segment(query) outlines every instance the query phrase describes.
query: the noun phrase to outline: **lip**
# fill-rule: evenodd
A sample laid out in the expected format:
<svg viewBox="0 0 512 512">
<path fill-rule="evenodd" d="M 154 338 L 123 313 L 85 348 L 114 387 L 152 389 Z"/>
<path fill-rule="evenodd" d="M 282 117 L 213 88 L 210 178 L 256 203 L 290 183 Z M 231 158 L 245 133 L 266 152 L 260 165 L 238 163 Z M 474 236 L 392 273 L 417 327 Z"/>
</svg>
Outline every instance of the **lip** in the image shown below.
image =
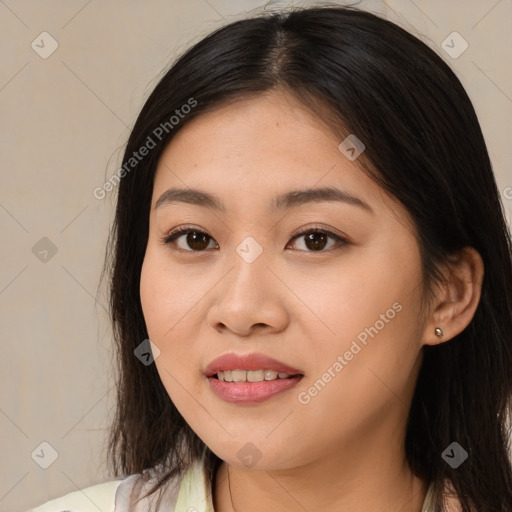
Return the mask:
<svg viewBox="0 0 512 512">
<path fill-rule="evenodd" d="M 205 371 L 211 390 L 220 398 L 226 402 L 240 404 L 249 404 L 261 402 L 292 388 L 304 377 L 302 371 L 260 353 L 252 353 L 243 355 L 228 353 L 213 360 L 207 367 Z M 261 369 L 270 370 L 291 375 L 287 378 L 268 381 L 254 382 L 225 382 L 213 377 L 218 371 L 235 370 L 258 370 Z"/>
<path fill-rule="evenodd" d="M 252 382 L 224 382 L 212 376 L 208 378 L 209 384 L 212 391 L 220 398 L 226 402 L 240 404 L 251 404 L 261 402 L 271 398 L 295 386 L 303 377 L 302 375 L 295 375 L 295 376 L 283 379 L 279 379 L 270 381 Z"/>
<path fill-rule="evenodd" d="M 267 369 L 291 375 L 303 375 L 303 371 L 291 367 L 282 362 L 260 353 L 239 354 L 233 353 L 228 353 L 220 356 L 209 363 L 205 370 L 206 377 L 213 377 L 218 371 L 235 370 L 252 370 Z"/>
</svg>

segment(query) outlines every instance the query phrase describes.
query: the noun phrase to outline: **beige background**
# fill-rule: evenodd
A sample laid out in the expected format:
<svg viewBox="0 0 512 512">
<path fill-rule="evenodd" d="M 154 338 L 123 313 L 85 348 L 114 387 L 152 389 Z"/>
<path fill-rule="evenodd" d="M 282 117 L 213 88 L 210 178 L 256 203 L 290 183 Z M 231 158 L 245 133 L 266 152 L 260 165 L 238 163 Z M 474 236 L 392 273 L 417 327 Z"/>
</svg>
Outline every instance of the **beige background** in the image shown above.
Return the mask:
<svg viewBox="0 0 512 512">
<path fill-rule="evenodd" d="M 265 4 L 260 0 L 196 0 L 148 1 L 76 0 L 58 1 L 0 0 L 1 67 L 0 72 L 1 139 L 0 242 L 2 259 L 0 269 L 0 330 L 2 338 L 0 405 L 0 511 L 21 511 L 52 498 L 111 478 L 105 471 L 104 441 L 113 406 L 110 329 L 105 309 L 106 297 L 95 300 L 108 229 L 113 217 L 113 193 L 98 201 L 91 192 L 119 167 L 122 147 L 145 97 L 177 54 L 215 28 Z M 511 131 L 512 119 L 512 0 L 433 1 L 419 0 L 362 1 L 361 6 L 386 15 L 426 41 L 453 66 L 473 101 L 481 121 L 507 211 L 512 211 Z M 440 44 L 455 30 L 470 44 L 457 59 L 446 54 Z M 58 42 L 58 49 L 45 60 L 30 45 L 45 30 Z M 31 457 L 32 452 L 49 457 L 50 450 L 38 446 L 46 440 L 59 454 L 49 469 L 42 469 Z M 56 254 L 36 253 L 48 248 L 42 238 L 46 236 L 57 249 Z M 50 39 L 45 39 L 45 52 L 50 48 Z M 289 2 L 273 2 L 274 6 L 284 6 Z"/>
</svg>

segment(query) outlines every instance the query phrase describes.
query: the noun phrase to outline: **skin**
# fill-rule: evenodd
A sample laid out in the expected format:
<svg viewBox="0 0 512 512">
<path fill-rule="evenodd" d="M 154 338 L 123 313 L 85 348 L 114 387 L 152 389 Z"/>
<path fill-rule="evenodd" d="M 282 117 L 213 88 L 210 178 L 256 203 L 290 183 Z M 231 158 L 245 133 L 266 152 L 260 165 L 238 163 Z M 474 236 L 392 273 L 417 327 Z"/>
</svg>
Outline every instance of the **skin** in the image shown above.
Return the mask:
<svg viewBox="0 0 512 512">
<path fill-rule="evenodd" d="M 462 331 L 471 320 L 479 300 L 484 265 L 475 250 L 462 251 L 456 264 L 445 270 L 446 283 L 437 287 L 429 308 L 421 310 L 422 272 L 418 244 L 409 213 L 358 168 L 358 161 L 349 161 L 338 149 L 341 139 L 295 99 L 276 90 L 217 109 L 193 120 L 177 133 L 159 161 L 154 183 L 149 235 L 140 284 L 141 300 L 149 337 L 161 352 L 154 362 L 170 398 L 197 435 L 224 461 L 216 475 L 213 499 L 216 512 L 275 510 L 358 511 L 376 510 L 420 512 L 427 488 L 408 468 L 403 447 L 406 420 L 425 344 L 440 343 L 433 330 L 439 326 L 444 330 L 443 343 Z M 215 357 L 228 352 L 243 354 L 258 351 L 298 369 L 305 375 L 296 387 L 261 403 L 241 405 L 224 402 L 212 392 L 203 370 Z M 348 191 L 369 205 L 373 213 L 348 203 L 318 201 L 273 214 L 266 205 L 270 197 L 294 189 L 305 189 L 332 186 Z M 395 302 L 403 306 L 324 388 L 306 404 L 299 403 L 298 394 L 308 390 L 366 328 L 374 325 Z M 225 204 L 225 213 L 181 202 L 155 208 L 156 201 L 169 187 L 196 188 L 216 194 Z M 186 224 L 209 235 L 205 252 L 193 251 L 184 234 L 171 246 L 160 241 L 173 230 Z M 324 228 L 348 239 L 344 245 L 328 238 L 323 249 L 307 244 L 306 237 L 292 238 L 301 227 Z M 248 235 L 254 238 L 264 251 L 253 263 L 247 263 L 235 250 Z M 256 447 L 261 458 L 250 468 L 236 455 L 248 442 Z"/>
</svg>

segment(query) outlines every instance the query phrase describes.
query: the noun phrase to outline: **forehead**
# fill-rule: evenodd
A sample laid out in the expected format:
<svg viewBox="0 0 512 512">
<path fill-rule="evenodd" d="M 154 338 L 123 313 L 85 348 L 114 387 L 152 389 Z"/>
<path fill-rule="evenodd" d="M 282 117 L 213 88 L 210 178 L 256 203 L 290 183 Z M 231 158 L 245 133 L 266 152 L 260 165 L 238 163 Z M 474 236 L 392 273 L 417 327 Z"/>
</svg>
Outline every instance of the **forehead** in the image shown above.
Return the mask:
<svg viewBox="0 0 512 512">
<path fill-rule="evenodd" d="M 206 160 L 214 158 L 218 161 L 232 161 L 243 157 L 267 161 L 271 158 L 284 157 L 289 161 L 304 159 L 304 153 L 312 149 L 321 150 L 329 139 L 328 146 L 337 150 L 338 138 L 326 126 L 320 117 L 308 109 L 294 97 L 284 92 L 275 90 L 257 94 L 245 99 L 230 102 L 208 112 L 201 114 L 189 122 L 177 132 L 166 149 L 166 156 L 172 155 L 173 159 L 178 158 L 182 161 L 194 160 L 202 163 Z M 188 152 L 195 148 L 194 155 Z"/>
<path fill-rule="evenodd" d="M 170 188 L 190 188 L 209 191 L 222 200 L 225 205 L 236 204 L 241 208 L 257 202 L 274 211 L 276 203 L 268 199 L 294 190 L 318 188 L 335 188 L 359 199 L 366 204 L 382 203 L 384 191 L 360 169 L 357 159 L 351 162 L 339 149 L 341 140 L 322 120 L 293 97 L 282 92 L 272 91 L 228 104 L 210 112 L 198 116 L 179 130 L 163 153 L 159 161 L 154 183 L 153 208 L 163 193 Z"/>
</svg>

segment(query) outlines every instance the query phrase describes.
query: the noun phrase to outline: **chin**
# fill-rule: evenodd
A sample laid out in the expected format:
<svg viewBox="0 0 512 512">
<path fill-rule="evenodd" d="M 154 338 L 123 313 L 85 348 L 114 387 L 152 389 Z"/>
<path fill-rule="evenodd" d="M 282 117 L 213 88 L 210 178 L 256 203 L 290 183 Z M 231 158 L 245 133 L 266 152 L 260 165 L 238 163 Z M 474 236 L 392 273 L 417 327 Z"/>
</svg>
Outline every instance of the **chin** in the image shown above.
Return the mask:
<svg viewBox="0 0 512 512">
<path fill-rule="evenodd" d="M 295 456 L 291 456 L 290 450 L 285 448 L 284 452 L 282 447 L 288 444 L 278 440 L 274 443 L 266 442 L 253 442 L 247 439 L 232 443 L 228 446 L 208 445 L 209 447 L 218 457 L 231 466 L 242 469 L 267 470 L 266 471 L 288 469 L 297 467 L 300 463 Z"/>
</svg>

